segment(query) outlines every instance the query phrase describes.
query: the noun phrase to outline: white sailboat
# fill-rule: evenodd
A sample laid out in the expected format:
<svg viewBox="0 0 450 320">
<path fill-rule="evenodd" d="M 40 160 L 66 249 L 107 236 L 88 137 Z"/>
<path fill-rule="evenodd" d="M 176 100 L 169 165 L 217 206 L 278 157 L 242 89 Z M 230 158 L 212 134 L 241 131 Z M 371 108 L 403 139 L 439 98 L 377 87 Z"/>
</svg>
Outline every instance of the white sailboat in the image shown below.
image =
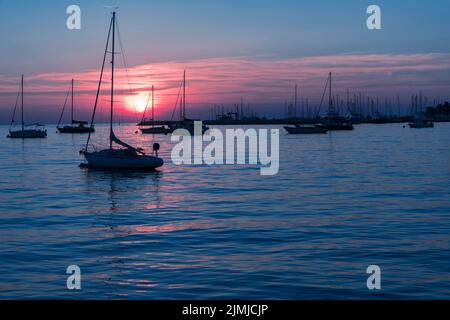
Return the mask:
<svg viewBox="0 0 450 320">
<path fill-rule="evenodd" d="M 20 95 L 21 97 L 21 130 L 12 130 L 14 123 L 15 112 L 16 113 L 18 98 L 16 101 L 9 130 L 8 138 L 22 138 L 20 139 L 29 138 L 45 138 L 47 135 L 47 131 L 43 128 L 44 126 L 39 124 L 35 124 L 25 125 L 24 118 L 24 77 L 22 74 L 21 79 Z M 19 94 L 18 97 L 19 99 Z"/>
<path fill-rule="evenodd" d="M 159 158 L 157 153 L 160 145 L 156 143 L 152 146 L 157 156 L 150 155 L 146 155 L 141 148 L 135 148 L 118 139 L 113 130 L 114 94 L 114 81 L 115 43 L 116 14 L 114 11 L 112 15 L 103 61 L 94 109 L 91 122 L 91 128 L 93 124 L 102 81 L 106 57 L 109 52 L 111 55 L 111 84 L 110 119 L 109 142 L 109 148 L 101 151 L 88 151 L 88 149 L 91 133 L 89 133 L 86 145 L 84 149 L 79 152 L 84 155 L 89 166 L 94 168 L 121 169 L 153 170 L 163 165 L 163 159 Z M 108 52 L 110 38 L 112 38 L 111 51 Z M 113 143 L 123 147 L 121 148 L 114 148 Z"/>
</svg>

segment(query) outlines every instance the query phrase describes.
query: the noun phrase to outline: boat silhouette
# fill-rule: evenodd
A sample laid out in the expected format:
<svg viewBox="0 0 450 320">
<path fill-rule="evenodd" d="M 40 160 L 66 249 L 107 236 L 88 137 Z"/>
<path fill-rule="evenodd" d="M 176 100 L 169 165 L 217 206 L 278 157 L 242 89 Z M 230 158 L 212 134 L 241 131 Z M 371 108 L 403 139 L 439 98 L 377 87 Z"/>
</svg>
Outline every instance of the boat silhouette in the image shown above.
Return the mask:
<svg viewBox="0 0 450 320">
<path fill-rule="evenodd" d="M 98 87 L 91 123 L 91 128 L 94 121 L 104 70 L 106 57 L 109 52 L 111 55 L 111 83 L 110 94 L 111 98 L 110 103 L 109 143 L 109 148 L 98 151 L 88 151 L 91 132 L 89 132 L 85 148 L 79 152 L 85 157 L 89 166 L 95 168 L 114 169 L 153 170 L 163 165 L 163 159 L 158 157 L 159 144 L 156 143 L 152 146 L 156 156 L 145 154 L 142 148 L 136 148 L 120 140 L 115 134 L 113 128 L 114 102 L 114 79 L 115 57 L 115 40 L 116 18 L 116 12 L 113 12 L 110 23 L 107 40 L 106 47 L 104 54 Z M 110 39 L 112 40 L 110 52 L 108 51 Z M 115 148 L 114 143 L 122 147 L 123 148 Z"/>
<path fill-rule="evenodd" d="M 8 138 L 18 138 L 22 139 L 29 138 L 44 138 L 47 136 L 47 132 L 43 125 L 37 123 L 33 124 L 25 124 L 24 119 L 24 76 L 22 73 L 21 78 L 21 83 L 19 93 L 17 97 L 10 125 L 9 131 Z M 14 120 L 19 98 L 19 94 L 21 98 L 21 130 L 12 130 L 15 124 Z"/>
<path fill-rule="evenodd" d="M 71 125 L 67 125 L 62 127 L 60 125 L 65 109 L 67 100 L 67 96 L 58 122 L 57 129 L 60 133 L 85 133 L 94 132 L 95 130 L 93 126 L 88 126 L 88 122 L 86 121 L 74 120 L 74 79 L 72 79 L 71 82 Z"/>
</svg>

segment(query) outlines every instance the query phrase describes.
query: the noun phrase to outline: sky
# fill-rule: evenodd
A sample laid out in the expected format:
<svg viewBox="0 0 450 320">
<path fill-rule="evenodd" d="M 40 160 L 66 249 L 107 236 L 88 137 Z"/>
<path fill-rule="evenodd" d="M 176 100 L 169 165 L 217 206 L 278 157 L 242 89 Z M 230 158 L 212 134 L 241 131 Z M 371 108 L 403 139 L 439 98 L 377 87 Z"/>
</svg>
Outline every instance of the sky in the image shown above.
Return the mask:
<svg viewBox="0 0 450 320">
<path fill-rule="evenodd" d="M 231 107 L 242 98 L 261 116 L 275 117 L 284 115 L 286 103 L 292 103 L 295 83 L 299 85 L 299 100 L 317 106 L 329 71 L 333 72 L 334 94 L 343 97 L 349 88 L 351 95 L 361 93 L 380 98 L 380 101 L 399 99 L 406 108 L 412 95 L 421 92 L 430 99 L 445 99 L 449 96 L 450 73 L 450 2 L 441 0 L 429 1 L 341 1 L 319 0 L 314 1 L 236 0 L 108 1 L 0 0 L 0 123 L 9 123 L 19 87 L 20 74 L 25 74 L 25 92 L 26 120 L 53 123 L 58 120 L 71 79 L 75 78 L 75 100 L 77 117 L 89 118 L 93 106 L 111 11 L 105 5 L 118 6 L 118 25 L 123 48 L 118 48 L 117 62 L 117 114 L 123 121 L 140 119 L 148 99 L 150 87 L 155 86 L 155 115 L 161 119 L 171 118 L 183 71 L 187 71 L 187 114 L 194 117 L 209 117 L 211 105 Z M 66 26 L 66 8 L 73 3 L 81 7 L 81 30 L 69 30 Z M 368 30 L 366 8 L 372 4 L 381 6 L 382 30 Z M 104 81 L 99 120 L 106 119 L 108 81 Z"/>
</svg>

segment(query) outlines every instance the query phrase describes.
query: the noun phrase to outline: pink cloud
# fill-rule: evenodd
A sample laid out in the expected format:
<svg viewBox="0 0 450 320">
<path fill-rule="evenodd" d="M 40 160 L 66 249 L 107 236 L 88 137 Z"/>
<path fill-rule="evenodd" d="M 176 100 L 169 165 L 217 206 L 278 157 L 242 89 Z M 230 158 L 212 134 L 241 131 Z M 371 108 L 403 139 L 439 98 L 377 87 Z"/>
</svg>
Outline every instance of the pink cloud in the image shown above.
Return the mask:
<svg viewBox="0 0 450 320">
<path fill-rule="evenodd" d="M 421 90 L 428 96 L 444 96 L 448 91 L 448 84 L 450 80 L 450 54 L 432 53 L 428 54 L 387 54 L 318 56 L 286 59 L 274 59 L 251 57 L 217 58 L 187 61 L 173 61 L 129 67 L 128 76 L 123 69 L 117 70 L 117 93 L 118 109 L 126 116 L 136 117 L 130 97 L 136 95 L 137 99 L 144 99 L 152 84 L 157 89 L 157 117 L 170 117 L 176 98 L 183 70 L 187 69 L 188 105 L 191 111 L 215 104 L 231 104 L 239 102 L 241 96 L 257 108 L 257 104 L 271 104 L 275 106 L 282 106 L 284 102 L 292 100 L 294 82 L 299 82 L 301 97 L 308 98 L 311 103 L 318 102 L 329 71 L 334 73 L 334 93 L 343 96 L 348 88 L 352 92 L 363 92 L 369 95 L 389 97 L 399 94 L 406 103 L 410 95 Z M 27 105 L 32 109 L 39 109 L 55 118 L 62 106 L 71 78 L 76 78 L 76 100 L 80 112 L 85 118 L 90 113 L 93 105 L 99 73 L 98 69 L 72 73 L 51 73 L 27 75 L 25 85 Z M 3 123 L 14 103 L 18 88 L 19 77 L 0 76 L 0 110 Z M 109 74 L 107 72 L 103 89 L 102 105 L 106 105 Z"/>
</svg>

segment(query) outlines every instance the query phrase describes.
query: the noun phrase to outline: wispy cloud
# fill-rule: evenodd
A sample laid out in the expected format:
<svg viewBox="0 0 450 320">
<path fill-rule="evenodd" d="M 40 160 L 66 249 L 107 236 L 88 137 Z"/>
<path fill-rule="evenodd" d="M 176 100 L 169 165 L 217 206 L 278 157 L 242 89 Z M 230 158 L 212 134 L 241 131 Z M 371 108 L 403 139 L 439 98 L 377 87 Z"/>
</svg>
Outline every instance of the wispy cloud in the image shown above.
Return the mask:
<svg viewBox="0 0 450 320">
<path fill-rule="evenodd" d="M 390 54 L 314 56 L 301 58 L 275 59 L 252 57 L 217 58 L 187 61 L 174 61 L 130 67 L 127 74 L 122 67 L 117 73 L 117 101 L 122 114 L 134 116 L 133 102 L 145 100 L 152 84 L 156 87 L 157 115 L 161 117 L 171 115 L 181 80 L 183 70 L 187 69 L 188 103 L 191 109 L 197 112 L 199 108 L 216 104 L 226 104 L 237 103 L 243 96 L 246 102 L 263 105 L 282 106 L 284 102 L 292 100 L 294 82 L 299 84 L 301 97 L 306 98 L 312 103 L 319 101 L 328 72 L 333 72 L 335 94 L 343 94 L 347 90 L 385 97 L 400 95 L 407 102 L 410 94 L 421 90 L 428 96 L 445 96 L 449 90 L 450 78 L 450 54 L 432 53 L 428 54 Z M 93 107 L 99 74 L 99 70 L 88 70 L 83 72 L 65 73 L 51 73 L 27 75 L 25 85 L 27 104 L 29 108 L 55 118 L 55 112 L 60 110 L 69 86 L 70 79 L 76 78 L 76 99 L 79 112 L 87 115 Z M 18 78 L 0 76 L 0 98 L 2 121 L 14 103 L 18 88 Z M 103 85 L 101 103 L 106 106 L 108 84 L 108 79 Z M 110 78 L 105 73 L 105 80 Z"/>
</svg>

